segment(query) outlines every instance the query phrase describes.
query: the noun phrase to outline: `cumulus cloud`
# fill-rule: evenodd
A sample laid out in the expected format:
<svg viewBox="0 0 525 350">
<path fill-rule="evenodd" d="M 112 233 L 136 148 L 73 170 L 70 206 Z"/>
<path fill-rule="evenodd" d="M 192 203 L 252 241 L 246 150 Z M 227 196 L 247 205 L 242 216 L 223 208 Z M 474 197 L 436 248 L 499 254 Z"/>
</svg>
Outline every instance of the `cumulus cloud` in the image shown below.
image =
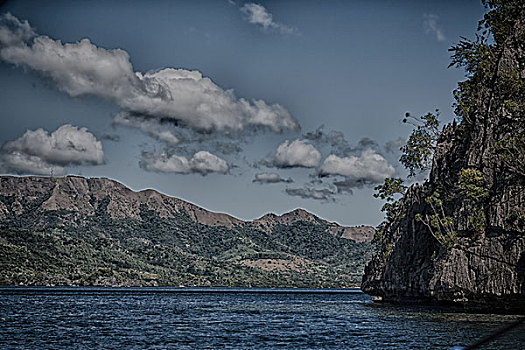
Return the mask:
<svg viewBox="0 0 525 350">
<path fill-rule="evenodd" d="M 279 32 L 283 34 L 297 34 L 298 32 L 296 28 L 292 27 L 279 23 L 275 22 L 271 13 L 269 13 L 265 7 L 261 5 L 253 3 L 247 3 L 242 6 L 240 10 L 245 16 L 246 20 L 250 23 L 261 27 L 265 30 L 274 30 Z"/>
<path fill-rule="evenodd" d="M 295 167 L 315 168 L 319 165 L 321 158 L 321 153 L 312 145 L 307 143 L 303 140 L 295 140 L 290 143 L 288 139 L 285 142 L 279 145 L 272 159 L 273 165 L 280 168 Z"/>
<path fill-rule="evenodd" d="M 293 179 L 289 178 L 285 179 L 280 176 L 279 174 L 275 173 L 257 173 L 255 176 L 254 180 L 251 182 L 256 182 L 261 184 L 278 183 L 284 182 L 285 183 L 292 183 Z"/>
<path fill-rule="evenodd" d="M 355 146 L 351 146 L 345 136 L 342 132 L 333 130 L 328 132 L 324 131 L 324 125 L 322 125 L 314 131 L 307 132 L 301 137 L 304 139 L 310 141 L 321 148 L 326 145 L 330 147 L 331 153 L 341 157 L 361 152 L 367 149 L 372 149 L 379 150 L 380 148 L 379 144 L 374 140 L 368 137 L 364 137 L 359 140 Z"/>
<path fill-rule="evenodd" d="M 5 171 L 10 173 L 13 172 L 18 174 L 41 175 L 65 175 L 65 168 L 61 166 L 50 164 L 38 157 L 18 152 L 0 153 L 0 167 Z"/>
<path fill-rule="evenodd" d="M 17 45 L 21 42 L 25 42 L 30 40 L 35 34 L 34 30 L 30 25 L 27 20 L 21 21 L 16 17 L 9 13 L 4 13 L 0 18 L 0 44 L 3 46 Z"/>
<path fill-rule="evenodd" d="M 335 194 L 335 192 L 329 189 L 317 189 L 305 187 L 303 188 L 289 188 L 284 191 L 291 196 L 296 196 L 300 197 L 304 199 L 311 199 L 329 201 L 333 201 L 333 197 Z"/>
<path fill-rule="evenodd" d="M 356 149 L 354 150 L 364 150 L 369 148 L 371 149 L 375 149 L 379 148 L 379 146 L 376 141 L 373 140 L 367 137 L 365 137 L 360 140 L 359 141 Z"/>
<path fill-rule="evenodd" d="M 162 124 L 161 121 L 155 118 L 148 117 L 141 115 L 134 115 L 130 113 L 122 112 L 114 116 L 113 123 L 114 125 L 118 125 L 125 126 L 138 129 L 150 136 L 169 145 L 175 145 L 179 143 L 179 139 L 169 130 L 166 130 Z"/>
<path fill-rule="evenodd" d="M 104 155 L 102 145 L 92 133 L 88 132 L 86 128 L 80 128 L 67 124 L 62 126 L 50 134 L 46 131 L 42 129 L 32 130 L 28 130 L 19 138 L 13 141 L 6 142 L 0 149 L 0 164 L 5 170 L 21 174 L 63 174 L 65 171 L 64 166 L 71 165 L 98 165 L 104 163 Z"/>
<path fill-rule="evenodd" d="M 211 172 L 222 173 L 228 173 L 229 167 L 226 161 L 206 151 L 201 151 L 196 153 L 190 161 L 190 164 L 192 171 L 200 173 L 204 175 Z"/>
<path fill-rule="evenodd" d="M 353 190 L 355 189 L 362 188 L 366 185 L 370 185 L 372 183 L 364 179 L 355 179 L 357 180 L 351 179 L 346 178 L 340 181 L 334 181 L 333 184 L 336 188 L 338 193 L 344 193 L 353 194 Z"/>
<path fill-rule="evenodd" d="M 115 142 L 119 142 L 120 140 L 120 136 L 115 134 L 106 134 L 102 136 L 101 139 L 104 140 Z"/>
<path fill-rule="evenodd" d="M 400 137 L 398 139 L 389 141 L 385 144 L 385 150 L 390 153 L 395 153 L 399 152 L 401 147 L 405 144 L 406 140 L 404 138 Z"/>
<path fill-rule="evenodd" d="M 333 183 L 341 190 L 348 190 L 353 187 L 358 187 L 364 184 L 371 184 L 383 182 L 385 178 L 394 176 L 396 170 L 388 162 L 385 158 L 372 149 L 368 149 L 362 152 L 360 156 L 339 157 L 333 154 L 328 156 L 323 163 L 319 172 L 321 176 L 334 175 L 339 175 L 345 177 L 344 181 Z"/>
<path fill-rule="evenodd" d="M 313 132 L 308 132 L 303 135 L 303 139 L 308 140 L 317 144 L 322 145 L 326 144 L 330 146 L 333 152 L 339 155 L 345 155 L 353 151 L 342 132 L 333 130 L 328 133 L 324 131 L 324 125 L 322 125 Z"/>
<path fill-rule="evenodd" d="M 441 42 L 446 40 L 446 38 L 441 27 L 439 23 L 439 16 L 438 16 L 434 14 L 424 14 L 423 18 L 424 18 L 423 22 L 425 33 L 435 35 L 436 39 Z"/>
<path fill-rule="evenodd" d="M 203 133 L 220 132 L 226 134 L 242 131 L 250 127 L 263 127 L 279 133 L 285 130 L 299 130 L 299 124 L 285 108 L 278 104 L 269 104 L 262 100 L 237 98 L 232 90 L 224 90 L 199 71 L 170 68 L 144 73 L 134 71 L 127 52 L 120 49 L 109 50 L 96 46 L 87 38 L 75 43 L 63 43 L 43 35 L 37 35 L 27 21 L 21 21 L 8 13 L 0 16 L 0 60 L 28 68 L 51 80 L 60 90 L 72 96 L 92 95 L 114 102 L 126 112 L 151 118 L 164 119 L 169 120 L 178 125 Z"/>
<path fill-rule="evenodd" d="M 229 167 L 226 161 L 206 151 L 201 151 L 194 154 L 194 155 L 189 161 L 185 156 L 171 155 L 166 153 L 156 154 L 144 152 L 139 163 L 140 167 L 148 171 L 156 172 L 188 174 L 193 173 L 198 173 L 204 176 L 210 173 L 218 173 L 225 174 L 229 171 Z"/>
<path fill-rule="evenodd" d="M 229 142 L 225 142 L 217 141 L 214 145 L 215 150 L 223 154 L 229 154 L 238 153 L 242 151 L 242 149 L 238 144 Z"/>
</svg>

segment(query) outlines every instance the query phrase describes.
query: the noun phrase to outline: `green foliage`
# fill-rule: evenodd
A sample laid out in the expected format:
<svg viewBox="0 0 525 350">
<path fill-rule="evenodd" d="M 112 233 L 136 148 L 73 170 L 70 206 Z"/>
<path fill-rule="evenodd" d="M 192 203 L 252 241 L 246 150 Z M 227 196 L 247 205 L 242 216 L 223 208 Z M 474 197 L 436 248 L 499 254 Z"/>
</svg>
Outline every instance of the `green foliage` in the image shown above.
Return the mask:
<svg viewBox="0 0 525 350">
<path fill-rule="evenodd" d="M 470 228 L 476 233 L 483 233 L 485 232 L 486 224 L 486 217 L 485 212 L 480 209 L 476 207 L 472 209 L 472 214 L 467 217 L 467 221 L 469 225 Z"/>
<path fill-rule="evenodd" d="M 385 227 L 387 223 L 386 221 L 382 221 L 376 228 L 376 231 L 373 237 L 372 242 L 372 243 L 377 244 L 381 242 L 383 238 L 385 232 Z"/>
<path fill-rule="evenodd" d="M 500 93 L 507 99 L 505 102 L 506 104 L 513 103 L 517 105 L 510 109 L 514 109 L 513 112 L 520 112 L 524 111 L 521 108 L 523 104 L 523 100 L 525 99 L 525 79 L 522 78 L 519 70 L 515 68 L 506 68 L 499 71 L 499 83 Z"/>
<path fill-rule="evenodd" d="M 515 46 L 520 43 L 507 40 L 515 31 L 516 22 L 525 15 L 525 2 L 521 0 L 481 0 L 488 11 L 479 23 L 478 32 L 473 40 L 462 37 L 459 42 L 450 48 L 451 56 L 450 66 L 465 68 L 467 79 L 459 83 L 454 93 L 455 99 L 455 113 L 460 121 L 460 125 L 453 124 L 456 149 L 460 151 L 461 143 L 470 139 L 473 126 L 478 126 L 489 113 L 500 113 L 500 105 L 493 106 L 488 93 L 503 101 L 503 115 L 501 127 L 507 129 L 507 135 L 497 142 L 491 151 L 495 153 L 507 174 L 514 176 L 513 180 L 522 183 L 525 179 L 525 134 L 512 131 L 523 129 L 523 115 L 525 111 L 525 78 L 522 73 L 523 61 L 518 57 L 518 69 L 500 62 L 503 55 L 504 43 Z M 462 169 L 458 175 L 458 180 L 455 186 L 448 186 L 440 189 L 447 200 L 447 206 L 436 190 L 426 200 L 426 212 L 415 215 L 416 220 L 423 223 L 440 244 L 450 249 L 458 240 L 453 218 L 446 215 L 446 209 L 461 202 L 469 211 L 467 218 L 467 229 L 477 233 L 484 232 L 487 222 L 484 206 L 488 203 L 489 193 L 481 172 L 475 169 Z M 415 126 L 405 146 L 401 148 L 402 154 L 400 161 L 409 172 L 409 177 L 430 168 L 440 134 L 438 116 L 438 111 L 416 118 L 407 114 L 403 122 Z M 389 237 L 386 230 L 398 229 L 402 214 L 399 209 L 401 199 L 395 200 L 387 192 L 393 184 L 386 184 L 376 187 L 375 197 L 388 201 L 382 210 L 387 212 L 386 219 L 378 228 L 374 241 L 387 245 Z M 517 213 L 508 219 L 519 224 L 525 222 L 525 213 Z"/>
<path fill-rule="evenodd" d="M 487 43 L 487 36 L 476 34 L 476 39 L 472 41 L 462 36 L 459 43 L 453 46 L 448 50 L 454 53 L 450 56 L 451 60 L 449 67 L 455 66 L 459 68 L 464 68 L 469 78 L 473 78 L 474 74 L 490 74 L 494 69 L 495 53 L 494 48 Z"/>
<path fill-rule="evenodd" d="M 474 42 L 464 38 L 456 45 L 451 47 L 448 51 L 452 51 L 451 62 L 449 66 L 463 67 L 467 74 L 468 79 L 458 83 L 458 88 L 454 90 L 455 104 L 455 113 L 465 124 L 473 124 L 472 116 L 477 108 L 476 91 L 478 84 L 491 78 L 495 70 L 496 54 L 493 47 L 487 44 L 487 37 L 477 34 Z"/>
<path fill-rule="evenodd" d="M 467 74 L 468 79 L 458 84 L 458 88 L 454 92 L 456 103 L 456 115 L 468 124 L 474 123 L 473 116 L 478 103 L 477 98 L 477 92 L 480 86 L 489 86 L 495 83 L 495 76 L 499 73 L 500 78 L 499 85 L 503 96 L 524 96 L 523 80 L 512 70 L 500 72 L 497 71 L 498 58 L 501 54 L 504 41 L 512 32 L 515 24 L 525 7 L 522 0 L 482 0 L 483 3 L 488 10 L 483 19 L 479 22 L 478 31 L 474 40 L 462 37 L 460 42 L 448 50 L 452 52 L 450 66 L 463 67 Z M 514 98 L 508 98 L 505 104 L 508 110 L 514 113 L 524 110 L 524 101 L 518 101 Z M 491 34 L 494 41 L 488 40 Z"/>
<path fill-rule="evenodd" d="M 440 132 L 439 131 L 439 112 L 437 109 L 434 113 L 428 113 L 420 117 L 412 117 L 408 112 L 402 122 L 413 125 L 415 127 L 408 139 L 406 144 L 401 148 L 402 154 L 400 161 L 409 171 L 409 177 L 414 176 L 417 171 L 424 171 L 430 168 L 432 163 L 432 159 Z"/>
<path fill-rule="evenodd" d="M 489 11 L 485 14 L 483 19 L 479 23 L 478 29 L 488 31 L 493 35 L 494 40 L 498 45 L 504 42 L 505 40 L 512 32 L 516 21 L 524 11 L 525 5 L 522 0 L 482 0 L 482 2 Z"/>
<path fill-rule="evenodd" d="M 525 178 L 525 134 L 519 134 L 517 135 L 509 135 L 496 143 L 494 150 L 499 159 L 507 169 L 522 179 Z"/>
<path fill-rule="evenodd" d="M 462 169 L 458 175 L 458 179 L 457 188 L 460 193 L 472 199 L 476 202 L 478 202 L 488 197 L 489 195 L 489 191 L 486 187 L 484 182 L 483 175 L 480 170 L 474 169 Z"/>
<path fill-rule="evenodd" d="M 16 215 L 10 210 L 7 218 L 0 222 L 0 284 L 140 285 L 233 286 L 288 287 L 347 287 L 359 284 L 365 263 L 371 257 L 371 243 L 359 243 L 332 235 L 325 224 L 300 222 L 284 226 L 278 225 L 270 232 L 258 230 L 251 226 L 213 227 L 196 223 L 184 212 L 172 213 L 175 218 L 162 218 L 145 206 L 141 206 L 139 219 L 113 219 L 107 212 L 108 199 L 103 199 L 98 204 L 98 215 L 86 216 L 70 211 L 43 211 L 35 208 L 28 199 L 26 204 L 30 209 Z M 257 261 L 261 259 L 269 259 L 293 262 L 304 261 L 304 269 L 270 270 L 247 266 L 246 261 Z M 2 197 L 1 201 L 11 210 L 13 201 Z"/>
<path fill-rule="evenodd" d="M 482 75 L 491 73 L 494 68 L 495 54 L 492 46 L 487 43 L 487 36 L 476 34 L 476 39 L 472 41 L 462 36 L 459 43 L 451 47 L 449 51 L 454 52 L 451 56 L 451 62 L 448 67 L 456 66 L 464 68 L 467 73 L 467 76 L 471 78 L 477 73 Z"/>
<path fill-rule="evenodd" d="M 500 70 L 498 83 L 500 92 L 504 101 L 504 107 L 507 113 L 522 119 L 525 114 L 525 77 L 523 77 L 519 70 L 515 68 L 506 68 L 501 70 Z M 523 148 L 523 135 L 521 135 L 521 153 L 518 153 L 522 158 L 513 158 L 517 161 L 522 160 L 525 155 Z"/>
<path fill-rule="evenodd" d="M 383 184 L 379 185 L 374 188 L 376 192 L 372 196 L 386 201 L 381 210 L 385 212 L 387 220 L 384 221 L 376 227 L 376 231 L 373 238 L 373 243 L 379 243 L 382 239 L 385 227 L 389 221 L 393 220 L 398 210 L 401 199 L 405 193 L 407 187 L 403 184 L 404 180 L 397 178 L 386 178 Z"/>
<path fill-rule="evenodd" d="M 431 214 L 421 215 L 423 214 L 416 214 L 415 219 L 425 225 L 440 244 L 448 248 L 450 248 L 458 242 L 457 234 L 454 228 L 454 223 L 453 219 L 445 214 L 443 202 L 438 191 L 434 191 L 432 195 L 426 198 L 425 201 L 431 207 Z"/>
<path fill-rule="evenodd" d="M 385 247 L 384 254 L 385 258 L 389 258 L 393 251 L 393 246 L 390 242 L 385 245 Z"/>
<path fill-rule="evenodd" d="M 482 209 L 483 204 L 483 200 L 489 197 L 489 190 L 486 188 L 482 172 L 476 169 L 470 169 L 462 169 L 458 175 L 458 181 L 456 184 L 457 191 L 468 199 L 472 201 L 473 206 L 467 218 L 468 228 L 476 233 L 484 233 L 486 225 L 486 217 L 485 213 Z"/>
<path fill-rule="evenodd" d="M 377 192 L 374 197 L 383 199 L 389 202 L 394 201 L 394 197 L 397 193 L 402 195 L 406 192 L 406 187 L 407 186 L 403 185 L 404 180 L 397 178 L 386 178 L 383 184 L 379 185 L 374 188 Z"/>
<path fill-rule="evenodd" d="M 409 171 L 409 177 L 417 175 L 415 172 L 424 171 L 430 168 L 433 156 L 439 135 L 439 112 L 437 109 L 434 113 L 428 113 L 420 117 L 413 117 L 408 112 L 402 122 L 413 125 L 415 127 L 408 139 L 406 144 L 401 148 L 402 154 L 400 161 Z M 373 242 L 379 242 L 382 238 L 385 229 L 389 223 L 395 220 L 398 213 L 399 206 L 407 188 L 404 184 L 404 180 L 400 178 L 386 178 L 384 183 L 375 187 L 375 192 L 374 197 L 382 199 L 386 201 L 381 210 L 386 213 L 386 220 L 381 223 L 376 229 Z"/>
<path fill-rule="evenodd" d="M 377 192 L 372 195 L 376 198 L 379 198 L 386 201 L 381 210 L 387 214 L 397 207 L 399 203 L 399 198 L 403 196 L 406 191 L 407 186 L 402 183 L 405 181 L 400 178 L 386 178 L 383 184 L 377 186 L 373 189 Z"/>
</svg>

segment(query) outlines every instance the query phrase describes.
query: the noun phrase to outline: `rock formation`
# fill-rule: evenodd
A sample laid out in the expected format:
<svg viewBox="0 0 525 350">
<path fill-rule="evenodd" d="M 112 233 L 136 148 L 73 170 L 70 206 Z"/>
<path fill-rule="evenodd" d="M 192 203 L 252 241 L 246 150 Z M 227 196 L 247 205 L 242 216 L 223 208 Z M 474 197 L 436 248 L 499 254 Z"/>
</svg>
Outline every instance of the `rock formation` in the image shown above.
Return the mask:
<svg viewBox="0 0 525 350">
<path fill-rule="evenodd" d="M 525 178 L 524 169 L 525 97 L 525 5 L 519 1 L 511 1 L 506 4 L 494 6 L 485 21 L 491 28 L 495 41 L 486 57 L 481 57 L 475 68 L 467 67 L 468 79 L 460 84 L 457 110 L 462 119 L 461 123 L 446 126 L 440 134 L 429 178 L 423 185 L 413 185 L 408 190 L 377 240 L 377 252 L 366 268 L 362 283 L 363 291 L 390 301 L 439 302 L 477 309 L 525 310 Z M 440 194 L 443 202 L 443 215 L 452 218 L 455 241 L 448 245 L 440 243 L 432 229 L 423 223 L 420 218 L 436 213 L 426 199 L 436 192 Z M 460 173 L 466 169 L 481 175 L 483 195 L 467 195 L 459 189 Z"/>
</svg>

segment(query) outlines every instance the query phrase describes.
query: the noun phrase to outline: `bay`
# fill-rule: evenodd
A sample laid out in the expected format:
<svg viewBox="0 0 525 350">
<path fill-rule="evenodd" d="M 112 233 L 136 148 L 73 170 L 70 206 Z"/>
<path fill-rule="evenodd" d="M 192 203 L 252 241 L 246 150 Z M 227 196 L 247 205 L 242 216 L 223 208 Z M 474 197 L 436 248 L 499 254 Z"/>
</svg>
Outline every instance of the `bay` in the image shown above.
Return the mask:
<svg viewBox="0 0 525 350">
<path fill-rule="evenodd" d="M 373 303 L 370 297 L 356 289 L 335 290 L 331 289 L 199 288 L 129 288 L 63 287 L 0 287 L 0 348 L 11 349 L 283 349 L 445 349 L 469 344 L 519 317 L 515 315 L 471 314 L 437 308 L 400 306 Z M 525 328 L 519 327 L 490 344 L 490 349 L 517 349 L 525 347 Z"/>
</svg>

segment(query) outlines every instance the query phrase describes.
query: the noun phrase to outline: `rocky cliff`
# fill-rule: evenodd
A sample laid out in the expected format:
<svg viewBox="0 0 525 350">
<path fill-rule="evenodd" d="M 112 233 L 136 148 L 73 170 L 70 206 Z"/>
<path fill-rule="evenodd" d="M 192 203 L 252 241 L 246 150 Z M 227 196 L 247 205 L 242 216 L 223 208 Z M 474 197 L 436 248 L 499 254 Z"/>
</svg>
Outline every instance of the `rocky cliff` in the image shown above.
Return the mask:
<svg viewBox="0 0 525 350">
<path fill-rule="evenodd" d="M 436 148 L 429 180 L 423 184 L 410 187 L 385 225 L 381 235 L 377 237 L 377 251 L 365 270 L 362 287 L 365 292 L 392 301 L 427 301 L 449 303 L 469 308 L 484 309 L 525 310 L 525 176 L 524 170 L 525 96 L 525 5 L 519 1 L 511 1 L 506 4 L 493 6 L 484 22 L 494 34 L 494 44 L 476 43 L 470 47 L 464 45 L 466 59 L 462 63 L 467 66 L 468 78 L 459 84 L 457 113 L 461 118 L 461 123 L 446 126 L 441 133 Z M 421 217 L 452 218 L 449 227 L 442 227 L 438 224 L 426 226 Z M 462 185 L 462 174 L 479 174 L 475 184 Z M 442 203 L 439 209 L 429 203 L 428 198 L 439 193 Z M 447 245 L 440 240 L 448 229 L 452 238 Z"/>
</svg>

